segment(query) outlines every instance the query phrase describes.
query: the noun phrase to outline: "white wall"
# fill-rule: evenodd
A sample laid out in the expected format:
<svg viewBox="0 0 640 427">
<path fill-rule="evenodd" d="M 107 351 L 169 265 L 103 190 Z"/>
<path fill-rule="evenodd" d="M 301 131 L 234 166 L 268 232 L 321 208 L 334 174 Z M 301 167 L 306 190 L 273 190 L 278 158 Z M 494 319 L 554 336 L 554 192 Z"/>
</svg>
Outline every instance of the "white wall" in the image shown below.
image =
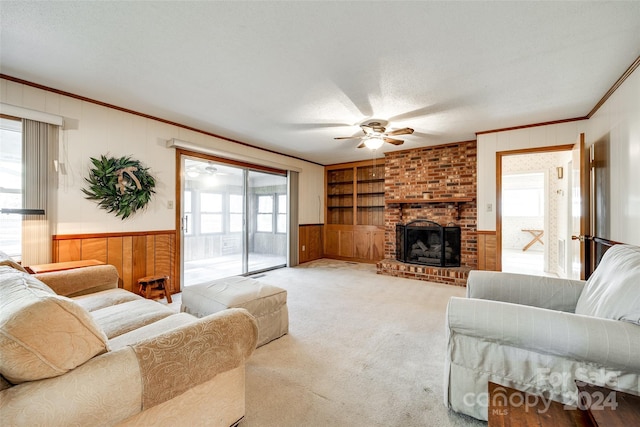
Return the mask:
<svg viewBox="0 0 640 427">
<path fill-rule="evenodd" d="M 324 167 L 315 164 L 252 148 L 153 120 L 51 92 L 0 79 L 0 102 L 65 117 L 65 129 L 61 132 L 60 151 L 60 161 L 65 164 L 67 175 L 60 175 L 56 234 L 145 231 L 175 229 L 175 211 L 168 208 L 168 202 L 173 201 L 175 207 L 175 150 L 166 146 L 166 141 L 175 138 L 233 154 L 257 158 L 300 169 L 299 182 L 299 224 L 323 223 Z M 88 175 L 91 157 L 98 157 L 103 154 L 117 157 L 130 155 L 145 164 L 157 181 L 156 193 L 145 212 L 136 214 L 124 221 L 101 209 L 93 202 L 85 199 L 81 189 L 85 186 L 84 177 Z"/>
<path fill-rule="evenodd" d="M 478 230 L 487 231 L 496 231 L 496 153 L 500 152 L 531 148 L 571 144 L 575 143 L 579 134 L 586 131 L 587 120 L 577 121 L 551 125 L 533 127 L 515 130 L 478 135 L 478 187 L 477 191 L 478 203 Z M 491 211 L 487 208 L 491 204 Z"/>
<path fill-rule="evenodd" d="M 612 173 L 609 190 L 611 198 L 610 227 L 611 235 L 603 237 L 622 242 L 640 245 L 640 69 L 636 69 L 593 116 L 587 120 L 478 135 L 478 230 L 494 232 L 496 223 L 495 211 L 496 191 L 496 152 L 527 148 L 568 144 L 574 143 L 579 133 L 584 132 L 587 146 L 601 140 L 609 139 L 611 159 L 610 169 Z M 487 203 L 492 205 L 491 213 L 487 211 Z"/>
<path fill-rule="evenodd" d="M 600 236 L 613 240 L 631 244 L 640 245 L 640 68 L 638 68 L 614 93 L 600 109 L 589 120 L 586 141 L 588 146 L 600 140 L 608 140 L 610 148 L 610 182 L 609 193 L 611 204 L 609 213 L 610 217 L 610 236 Z"/>
</svg>

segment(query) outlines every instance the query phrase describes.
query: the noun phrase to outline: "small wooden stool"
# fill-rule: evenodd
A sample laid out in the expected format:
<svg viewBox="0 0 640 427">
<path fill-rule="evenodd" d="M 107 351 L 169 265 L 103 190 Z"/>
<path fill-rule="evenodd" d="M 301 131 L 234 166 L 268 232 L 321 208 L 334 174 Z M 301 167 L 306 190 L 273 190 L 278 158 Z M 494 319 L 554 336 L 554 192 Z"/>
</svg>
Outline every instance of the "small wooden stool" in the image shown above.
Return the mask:
<svg viewBox="0 0 640 427">
<path fill-rule="evenodd" d="M 168 303 L 172 303 L 171 295 L 169 290 L 167 289 L 168 287 L 169 276 L 163 275 L 159 275 L 155 276 L 148 276 L 138 279 L 139 289 L 139 294 L 147 298 L 152 298 L 157 295 L 161 296 L 166 297 Z"/>
</svg>

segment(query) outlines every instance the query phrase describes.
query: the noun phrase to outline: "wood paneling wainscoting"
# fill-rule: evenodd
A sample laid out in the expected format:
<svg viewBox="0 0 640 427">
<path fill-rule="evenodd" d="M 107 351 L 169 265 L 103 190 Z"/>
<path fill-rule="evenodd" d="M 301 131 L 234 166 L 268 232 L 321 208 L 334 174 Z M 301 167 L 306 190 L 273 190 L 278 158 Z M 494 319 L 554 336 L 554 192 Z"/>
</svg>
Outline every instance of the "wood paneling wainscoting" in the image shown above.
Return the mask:
<svg viewBox="0 0 640 427">
<path fill-rule="evenodd" d="M 306 224 L 299 226 L 299 233 L 298 237 L 299 241 L 299 263 L 303 263 L 322 258 L 323 256 L 323 224 Z"/>
<path fill-rule="evenodd" d="M 120 279 L 119 287 L 137 293 L 137 280 L 142 277 L 153 275 L 170 275 L 169 288 L 172 294 L 180 290 L 179 276 L 176 263 L 176 230 L 164 230 L 160 231 L 106 233 L 67 235 L 53 235 L 53 262 L 61 262 L 94 259 L 116 266 Z"/>
<path fill-rule="evenodd" d="M 478 264 L 478 269 L 481 270 L 500 271 L 501 267 L 497 255 L 497 236 L 496 231 L 483 231 L 477 230 Z"/>
</svg>

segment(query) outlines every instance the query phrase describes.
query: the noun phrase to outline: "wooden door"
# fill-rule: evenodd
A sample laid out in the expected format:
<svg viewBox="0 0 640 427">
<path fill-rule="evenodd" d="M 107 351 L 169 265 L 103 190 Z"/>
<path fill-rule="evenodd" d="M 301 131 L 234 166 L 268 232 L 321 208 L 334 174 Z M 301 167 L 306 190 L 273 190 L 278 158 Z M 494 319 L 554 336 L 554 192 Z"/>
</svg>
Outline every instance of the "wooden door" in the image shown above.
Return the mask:
<svg viewBox="0 0 640 427">
<path fill-rule="evenodd" d="M 572 242 L 570 246 L 571 250 L 570 257 L 572 261 L 572 267 L 570 271 L 570 278 L 575 279 L 585 279 L 585 271 L 587 264 L 585 261 L 585 253 L 588 242 L 590 232 L 589 207 L 589 170 L 588 157 L 585 148 L 585 138 L 582 132 L 573 147 L 572 152 L 571 189 L 571 236 Z"/>
</svg>

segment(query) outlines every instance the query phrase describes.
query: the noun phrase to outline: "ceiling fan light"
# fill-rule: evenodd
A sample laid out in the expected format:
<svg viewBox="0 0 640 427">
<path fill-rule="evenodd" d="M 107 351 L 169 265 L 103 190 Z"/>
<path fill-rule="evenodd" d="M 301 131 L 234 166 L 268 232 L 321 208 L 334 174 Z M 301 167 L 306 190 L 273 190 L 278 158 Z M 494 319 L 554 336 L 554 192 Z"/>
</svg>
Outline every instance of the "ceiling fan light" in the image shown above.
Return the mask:
<svg viewBox="0 0 640 427">
<path fill-rule="evenodd" d="M 186 173 L 188 177 L 192 178 L 196 178 L 199 176 L 199 172 L 197 170 L 193 169 L 187 169 Z"/>
<path fill-rule="evenodd" d="M 365 146 L 371 150 L 375 150 L 379 148 L 383 145 L 384 141 L 381 137 L 374 137 L 370 138 L 367 138 L 364 142 Z"/>
</svg>

